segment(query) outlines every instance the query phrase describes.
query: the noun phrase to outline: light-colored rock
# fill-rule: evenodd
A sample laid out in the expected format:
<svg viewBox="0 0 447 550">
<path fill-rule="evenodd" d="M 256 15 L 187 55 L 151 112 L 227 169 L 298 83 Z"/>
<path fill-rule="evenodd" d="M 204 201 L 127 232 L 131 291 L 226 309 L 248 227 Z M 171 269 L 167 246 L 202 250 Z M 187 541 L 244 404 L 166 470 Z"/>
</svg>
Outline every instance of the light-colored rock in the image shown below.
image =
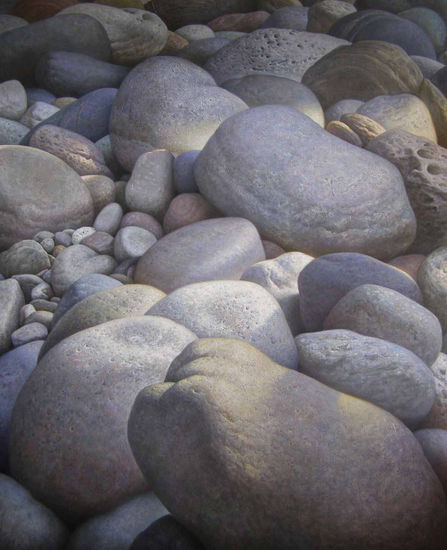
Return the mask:
<svg viewBox="0 0 447 550">
<path fill-rule="evenodd" d="M 209 26 L 201 24 L 190 24 L 182 27 L 178 28 L 175 32 L 189 42 L 204 39 L 210 38 L 214 38 L 215 35 L 213 30 Z"/>
<path fill-rule="evenodd" d="M 26 110 L 27 106 L 27 99 L 26 90 L 20 82 L 16 80 L 10 80 L 0 84 L 0 117 L 7 118 L 13 120 L 19 120 Z M 1 17 L 0 19 L 0 26 L 1 24 Z"/>
<path fill-rule="evenodd" d="M 0 145 L 18 145 L 24 137 L 28 132 L 29 128 L 19 122 L 5 118 L 0 117 Z"/>
<path fill-rule="evenodd" d="M 20 120 L 21 123 L 29 128 L 33 128 L 45 120 L 49 118 L 60 110 L 58 107 L 42 101 L 36 101 L 28 108 Z"/>
<path fill-rule="evenodd" d="M 330 122 L 326 127 L 326 131 L 339 138 L 349 143 L 358 147 L 362 147 L 362 141 L 358 134 L 354 131 L 347 125 L 339 120 L 335 120 Z"/>
<path fill-rule="evenodd" d="M 341 115 L 340 121 L 345 124 L 359 136 L 363 145 L 365 146 L 373 139 L 386 131 L 383 126 L 368 116 L 355 112 L 357 113 L 349 113 Z"/>
<path fill-rule="evenodd" d="M 11 341 L 14 347 L 22 346 L 31 342 L 43 340 L 47 337 L 48 333 L 48 329 L 44 324 L 37 322 L 32 322 L 34 323 L 27 324 L 15 330 L 11 335 Z"/>
<path fill-rule="evenodd" d="M 135 226 L 128 226 L 119 230 L 115 237 L 114 244 L 114 257 L 118 262 L 122 262 L 127 259 L 132 258 L 139 258 L 145 254 L 157 241 L 156 237 L 149 231 L 143 228 Z"/>
<path fill-rule="evenodd" d="M 100 231 L 108 233 L 114 235 L 118 231 L 123 215 L 123 210 L 120 204 L 113 202 L 105 205 L 98 214 L 93 224 L 96 231 Z"/>
</svg>

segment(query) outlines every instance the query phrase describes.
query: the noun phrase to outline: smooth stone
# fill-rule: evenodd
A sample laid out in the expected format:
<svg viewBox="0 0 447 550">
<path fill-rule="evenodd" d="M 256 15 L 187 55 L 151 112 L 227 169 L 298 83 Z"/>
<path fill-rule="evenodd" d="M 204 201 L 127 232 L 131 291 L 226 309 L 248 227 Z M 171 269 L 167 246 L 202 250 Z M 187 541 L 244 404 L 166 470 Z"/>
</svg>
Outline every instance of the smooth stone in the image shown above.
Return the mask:
<svg viewBox="0 0 447 550">
<path fill-rule="evenodd" d="M 37 364 L 37 360 L 40 349 L 43 343 L 42 341 L 37 341 L 25 345 L 7 352 L 0 356 L 0 372 L 1 376 L 0 389 L 0 472 L 8 471 L 8 443 L 10 419 L 15 401 L 25 381 L 31 373 Z"/>
<path fill-rule="evenodd" d="M 57 246 L 60 245 L 66 247 L 70 246 L 72 242 L 71 235 L 65 231 L 59 231 L 55 233 L 55 243 Z"/>
<path fill-rule="evenodd" d="M 431 77 L 428 77 L 439 90 L 446 96 L 447 92 L 447 75 L 446 66 L 442 65 L 440 69 L 433 75 Z"/>
<path fill-rule="evenodd" d="M 0 16 L 0 34 L 8 31 L 28 25 L 28 22 L 23 18 L 8 14 L 2 12 Z"/>
<path fill-rule="evenodd" d="M 413 61 L 417 64 L 423 74 L 424 78 L 431 79 L 438 71 L 442 69 L 445 65 L 439 61 L 429 58 L 421 56 L 410 56 Z"/>
<path fill-rule="evenodd" d="M 426 256 L 418 254 L 408 254 L 401 256 L 397 257 L 390 261 L 389 264 L 400 269 L 405 272 L 409 275 L 417 282 L 417 275 L 420 267 Z"/>
<path fill-rule="evenodd" d="M 16 79 L 23 83 L 33 78 L 34 71 L 40 58 L 51 50 L 61 50 L 86 54 L 101 60 L 108 61 L 110 57 L 110 44 L 105 30 L 96 20 L 85 15 L 70 15 L 53 17 L 40 21 L 0 34 L 0 49 L 2 56 L 0 63 L 0 81 Z"/>
<path fill-rule="evenodd" d="M 262 240 L 263 247 L 265 252 L 266 260 L 273 259 L 285 253 L 286 251 L 281 247 L 275 243 L 266 240 Z"/>
<path fill-rule="evenodd" d="M 348 251 L 364 253 L 388 260 L 402 252 L 414 241 L 416 225 L 400 173 L 391 163 L 339 139 L 325 131 L 306 116 L 287 106 L 266 105 L 256 107 L 232 117 L 223 123 L 209 140 L 194 164 L 195 179 L 202 195 L 226 216 L 240 216 L 253 222 L 263 238 L 273 241 L 287 250 L 297 250 L 315 256 L 331 252 Z"/>
<path fill-rule="evenodd" d="M 167 548 L 175 548 L 175 550 L 205 550 L 201 543 L 177 521 L 170 514 L 159 519 L 153 523 L 146 529 L 139 534 L 130 546 L 129 550 L 146 550 L 149 548 L 152 550 L 164 550 Z"/>
<path fill-rule="evenodd" d="M 90 175 L 104 175 L 110 177 L 112 174 L 105 164 L 105 160 L 98 148 L 91 141 L 84 137 L 71 131 L 51 124 L 47 124 L 38 128 L 29 141 L 30 146 L 47 152 L 61 159 L 81 176 Z"/>
<path fill-rule="evenodd" d="M 149 525 L 167 513 L 166 509 L 153 493 L 146 493 L 135 497 L 119 505 L 108 513 L 93 518 L 82 524 L 72 533 L 66 550 L 92 550 L 129 550 L 130 546 L 137 535 Z"/>
<path fill-rule="evenodd" d="M 190 24 L 176 29 L 175 32 L 189 42 L 204 39 L 210 38 L 214 38 L 214 31 L 208 25 L 200 24 Z"/>
<path fill-rule="evenodd" d="M 49 254 L 51 254 L 54 249 L 55 245 L 54 240 L 51 238 L 45 238 L 41 243 L 42 248 Z"/>
<path fill-rule="evenodd" d="M 5 118 L 0 117 L 0 145 L 18 145 L 21 141 L 27 134 L 30 128 L 19 122 Z"/>
<path fill-rule="evenodd" d="M 221 213 L 198 193 L 184 193 L 176 196 L 170 203 L 167 211 L 163 219 L 163 227 L 165 234 L 190 224 L 212 218 L 221 217 Z"/>
<path fill-rule="evenodd" d="M 407 428 L 390 414 L 367 402 L 336 391 L 296 371 L 284 369 L 245 342 L 227 339 L 201 339 L 189 345 L 171 365 L 164 383 L 145 388 L 137 396 L 129 418 L 128 438 L 137 462 L 159 497 L 172 514 L 208 548 L 236 550 L 262 548 L 290 550 L 307 546 L 327 550 L 337 548 L 397 548 L 401 550 L 442 549 L 446 541 L 445 498 L 441 484 L 424 457 L 421 447 Z M 269 503 L 269 514 L 260 506 L 261 502 Z M 239 506 L 235 507 L 234 495 L 238 495 Z M 326 512 L 320 515 L 322 501 Z"/>
<path fill-rule="evenodd" d="M 442 429 L 447 429 L 447 355 L 444 353 L 440 353 L 436 361 L 430 367 L 435 379 L 436 393 L 435 402 L 428 415 L 421 424 L 419 428 Z"/>
<path fill-rule="evenodd" d="M 174 159 L 173 170 L 173 181 L 175 189 L 178 193 L 194 193 L 198 192 L 198 188 L 194 178 L 193 166 L 196 159 L 200 152 L 201 151 L 188 151 L 179 155 Z"/>
<path fill-rule="evenodd" d="M 0 254 L 0 272 L 6 277 L 10 277 L 19 274 L 37 274 L 50 267 L 50 261 L 48 255 L 41 245 L 33 240 L 23 240 L 13 245 L 6 251 Z"/>
<path fill-rule="evenodd" d="M 18 0 L 13 10 L 14 14 L 25 18 L 29 23 L 49 18 L 55 15 L 66 7 L 75 4 L 77 0 Z"/>
<path fill-rule="evenodd" d="M 324 114 L 326 123 L 333 121 L 338 121 L 344 114 L 351 113 L 355 113 L 359 107 L 365 103 L 359 100 L 353 99 L 344 99 L 335 103 L 328 108 L 326 110 Z"/>
<path fill-rule="evenodd" d="M 301 318 L 299 306 L 298 275 L 305 266 L 314 258 L 299 252 L 290 252 L 281 255 L 275 258 L 257 263 L 248 268 L 241 276 L 241 280 L 250 281 L 261 286 L 273 295 L 278 302 L 285 316 L 293 335 L 296 335 L 304 331 L 304 326 Z"/>
<path fill-rule="evenodd" d="M 14 347 L 18 347 L 29 343 L 35 341 L 45 340 L 48 334 L 48 329 L 44 324 L 37 322 L 32 322 L 34 323 L 27 324 L 15 330 L 11 335 L 11 342 Z"/>
<path fill-rule="evenodd" d="M 65 107 L 35 127 L 31 131 L 22 141 L 22 145 L 27 145 L 34 132 L 43 125 L 50 124 L 66 129 L 81 135 L 93 142 L 95 142 L 108 134 L 108 127 L 112 104 L 117 93 L 117 88 L 104 88 L 89 93 Z"/>
<path fill-rule="evenodd" d="M 25 303 L 24 296 L 19 284 L 16 280 L 11 279 L 0 280 L 0 354 L 7 352 L 11 345 L 11 334 L 19 327 L 20 311 Z"/>
<path fill-rule="evenodd" d="M 95 19 L 103 26 L 109 38 L 113 64 L 133 66 L 152 56 L 156 56 L 163 48 L 167 40 L 167 28 L 165 24 L 156 14 L 143 10 L 132 10 L 132 12 L 113 7 L 91 3 L 80 3 L 62 10 L 61 14 L 85 14 Z"/>
<path fill-rule="evenodd" d="M 157 241 L 156 237 L 150 232 L 143 228 L 135 226 L 128 226 L 119 230 L 115 237 L 114 244 L 114 256 L 118 263 L 130 258 L 139 258 L 145 254 Z"/>
<path fill-rule="evenodd" d="M 380 124 L 368 116 L 355 112 L 357 113 L 349 113 L 342 115 L 340 121 L 345 124 L 359 136 L 363 146 L 365 146 L 373 139 L 379 135 L 385 133 L 386 129 Z"/>
<path fill-rule="evenodd" d="M 176 56 L 179 51 L 188 45 L 188 41 L 176 33 L 169 30 L 168 33 L 168 39 L 163 49 L 158 55 Z"/>
<path fill-rule="evenodd" d="M 362 147 L 363 146 L 361 138 L 349 126 L 344 123 L 340 121 L 331 121 L 326 127 L 326 131 L 335 136 L 349 143 L 358 147 Z"/>
<path fill-rule="evenodd" d="M 366 255 L 353 253 L 338 253 L 325 255 L 310 262 L 301 272 L 298 279 L 298 286 L 300 294 L 300 309 L 302 318 L 307 331 L 313 332 L 322 329 L 324 320 L 338 301 L 350 291 L 361 285 L 370 284 L 382 286 L 396 291 L 418 303 L 422 303 L 421 291 L 413 279 L 398 269 Z"/>
<path fill-rule="evenodd" d="M 109 177 L 101 175 L 88 175 L 86 176 L 82 176 L 82 180 L 90 192 L 93 202 L 95 215 L 97 216 L 101 210 L 115 200 L 116 190 L 114 181 Z"/>
<path fill-rule="evenodd" d="M 298 357 L 295 343 L 283 312 L 275 298 L 265 289 L 259 285 L 246 281 L 221 281 L 210 281 L 187 285 L 174 291 L 158 302 L 147 311 L 147 315 L 152 315 L 166 317 L 190 329 L 199 338 L 233 338 L 247 342 L 264 353 L 277 363 L 292 369 L 297 369 Z"/>
<path fill-rule="evenodd" d="M 438 139 L 438 144 L 444 147 L 447 147 L 447 97 L 429 80 L 424 78 L 419 90 L 418 95 L 423 101 L 429 109 L 436 131 Z"/>
<path fill-rule="evenodd" d="M 85 298 L 94 294 L 114 287 L 121 286 L 121 283 L 114 279 L 106 275 L 95 273 L 82 276 L 74 282 L 64 294 L 57 306 L 54 315 L 52 323 L 53 328 L 62 317 L 66 313 L 75 305 Z"/>
<path fill-rule="evenodd" d="M 152 306 L 165 297 L 165 293 L 153 287 L 146 285 L 125 284 L 107 289 L 88 296 L 74 305 L 66 313 L 53 327 L 40 352 L 39 360 L 51 349 L 64 339 L 76 333 L 112 320 L 127 317 L 134 317 L 144 315 Z"/>
<path fill-rule="evenodd" d="M 215 37 L 211 38 L 203 39 L 193 41 L 175 55 L 181 58 L 186 59 L 200 66 L 203 66 L 211 56 L 230 43 L 230 40 L 222 37 Z"/>
<path fill-rule="evenodd" d="M 99 254 L 113 255 L 114 247 L 114 237 L 108 233 L 95 231 L 95 232 L 82 239 L 81 243 L 86 246 L 90 248 L 94 251 Z"/>
<path fill-rule="evenodd" d="M 116 265 L 116 262 L 113 257 L 105 255 L 99 255 L 89 248 L 81 244 L 66 248 L 66 249 L 58 255 L 53 264 L 51 276 L 51 283 L 56 296 L 62 296 L 75 281 L 84 275 L 95 273 L 108 275 L 112 273 Z"/>
<path fill-rule="evenodd" d="M 424 31 L 431 40 L 437 53 L 444 52 L 447 35 L 446 24 L 440 15 L 432 9 L 418 6 L 399 13 L 399 16 L 415 23 Z"/>
<path fill-rule="evenodd" d="M 308 88 L 302 84 L 288 78 L 270 75 L 257 74 L 237 79 L 229 80 L 222 84 L 222 87 L 241 98 L 249 107 L 256 107 L 262 105 L 286 105 L 291 107 L 306 115 L 319 125 L 324 127 L 324 114 L 320 104 L 314 93 Z"/>
<path fill-rule="evenodd" d="M 389 412 L 414 430 L 428 414 L 435 400 L 435 383 L 433 374 L 425 363 L 410 351 L 385 339 L 377 338 L 359 334 L 350 330 L 325 330 L 320 332 L 301 334 L 295 338 L 299 356 L 299 371 L 338 391 L 366 400 Z"/>
<path fill-rule="evenodd" d="M 270 16 L 268 12 L 260 10 L 247 13 L 236 13 L 223 15 L 208 22 L 208 26 L 213 29 L 214 32 L 242 32 L 249 33 L 259 28 Z"/>
<path fill-rule="evenodd" d="M 82 227 L 74 231 L 72 235 L 72 244 L 77 245 L 75 244 L 80 244 L 82 240 L 86 237 L 95 233 L 96 231 L 93 227 L 87 226 L 86 227 Z"/>
<path fill-rule="evenodd" d="M 447 150 L 423 138 L 412 135 L 400 130 L 391 130 L 377 137 L 368 144 L 368 149 L 393 163 L 402 174 L 409 199 L 417 220 L 416 236 L 415 240 L 409 249 L 410 253 L 427 254 L 438 248 L 447 244 Z"/>
<path fill-rule="evenodd" d="M 152 215 L 161 222 L 167 210 L 171 201 L 174 197 L 173 170 L 173 165 L 174 157 L 169 151 L 161 150 L 154 151 L 142 154 L 137 160 L 125 189 L 125 198 L 127 206 L 131 210 L 140 211 Z"/>
<path fill-rule="evenodd" d="M 33 299 L 29 305 L 33 305 L 33 307 L 37 310 L 47 311 L 54 312 L 57 307 L 57 304 L 47 299 L 38 298 L 34 299 Z"/>
<path fill-rule="evenodd" d="M 447 332 L 447 280 L 445 271 L 445 267 L 447 259 L 447 247 L 440 247 L 430 253 L 420 267 L 418 273 L 418 283 L 422 292 L 425 306 L 437 316 L 441 324 L 443 332 Z"/>
<path fill-rule="evenodd" d="M 132 404 L 138 391 L 147 385 L 162 382 L 172 360 L 196 337 L 192 332 L 168 319 L 144 316 L 117 319 L 77 333 L 62 341 L 45 355 L 23 387 L 14 407 L 10 429 L 10 463 L 13 476 L 28 487 L 35 497 L 51 508 L 61 517 L 73 522 L 106 512 L 126 499 L 148 490 L 148 486 L 136 464 L 127 440 L 127 421 Z"/>
<path fill-rule="evenodd" d="M 113 152 L 110 136 L 106 135 L 95 143 L 95 144 L 103 154 L 106 164 L 114 175 L 118 175 L 122 174 L 123 170 L 120 165 Z"/>
<path fill-rule="evenodd" d="M 347 2 L 336 0 L 323 0 L 323 1 L 311 5 L 308 12 L 308 23 L 305 30 L 316 33 L 329 33 L 332 26 L 336 21 L 352 13 L 356 13 L 357 11 L 353 5 Z"/>
<path fill-rule="evenodd" d="M 35 71 L 35 77 L 38 84 L 59 97 L 67 96 L 80 97 L 92 91 L 103 88 L 118 88 L 130 70 L 125 67 L 105 62 L 84 54 L 61 51 L 53 51 L 41 57 Z"/>
<path fill-rule="evenodd" d="M 229 80 L 254 74 L 265 73 L 287 78 L 300 82 L 306 70 L 329 52 L 347 43 L 346 41 L 326 35 L 286 29 L 259 29 L 236 41 L 232 42 L 220 50 L 209 59 L 205 65 L 205 69 L 211 74 L 219 85 Z"/>
<path fill-rule="evenodd" d="M 125 214 L 122 219 L 120 224 L 120 228 L 131 226 L 136 226 L 145 229 L 153 234 L 158 240 L 164 235 L 163 229 L 160 223 L 152 216 L 143 212 L 136 211 L 132 211 Z"/>
<path fill-rule="evenodd" d="M 53 315 L 51 312 L 45 311 L 36 311 L 27 317 L 23 325 L 27 325 L 34 322 L 39 323 L 43 325 L 49 330 L 51 323 Z"/>
<path fill-rule="evenodd" d="M 249 266 L 265 259 L 264 250 L 258 233 L 254 225 L 246 219 L 229 217 L 206 220 L 188 225 L 170 233 L 159 240 L 138 261 L 135 273 L 135 283 L 151 284 L 167 293 L 188 284 L 210 280 L 229 279 L 238 279 Z"/>
<path fill-rule="evenodd" d="M 355 99 L 363 101 L 367 101 L 379 95 L 387 94 L 391 95 L 404 93 L 417 94 L 422 83 L 423 76 L 418 66 L 399 46 L 379 41 L 362 41 L 350 45 L 342 46 L 326 54 L 309 67 L 302 77 L 302 83 L 309 87 L 316 95 L 324 109 L 343 99 Z"/>
<path fill-rule="evenodd" d="M 0 83 L 0 117 L 6 118 L 12 120 L 19 120 L 26 110 L 27 106 L 27 99 L 26 90 L 20 82 L 16 80 L 11 80 Z M 0 19 L 0 25 L 1 23 L 1 17 Z"/>
<path fill-rule="evenodd" d="M 434 363 L 442 348 L 442 332 L 440 324 L 435 315 L 413 300 L 394 290 L 377 285 L 365 284 L 352 289 L 340 299 L 327 316 L 323 325 L 325 330 L 338 329 L 346 329 L 367 336 L 383 339 L 408 349 L 424 361 L 429 367 Z"/>
<path fill-rule="evenodd" d="M 382 95 L 370 100 L 358 108 L 357 113 L 364 115 L 374 120 L 382 125 L 386 130 L 399 129 L 418 136 L 423 137 L 435 143 L 437 142 L 436 132 L 428 109 L 425 105 L 423 101 L 416 96 L 407 93 L 395 95 Z"/>
<path fill-rule="evenodd" d="M 115 235 L 119 228 L 123 215 L 123 209 L 117 202 L 113 202 L 108 204 L 100 211 L 96 217 L 93 225 L 96 231 L 106 232 L 112 235 Z"/>
<path fill-rule="evenodd" d="M 262 25 L 263 28 L 279 28 L 290 29 L 298 31 L 306 31 L 308 22 L 308 16 L 309 8 L 299 5 L 295 5 L 293 6 L 288 6 L 280 7 L 274 10 L 266 21 Z"/>
<path fill-rule="evenodd" d="M 26 319 L 33 313 L 37 310 L 35 308 L 34 306 L 30 304 L 25 304 L 27 305 L 22 306 L 20 310 L 19 317 L 19 324 L 22 325 L 24 324 Z"/>
<path fill-rule="evenodd" d="M 56 99 L 54 95 L 43 89 L 39 88 L 26 88 L 27 96 L 28 106 L 31 106 L 34 102 L 39 101 L 44 102 L 50 104 Z"/>
<path fill-rule="evenodd" d="M 161 56 L 146 60 L 131 71 L 122 84 L 113 105 L 110 121 L 110 134 L 114 153 L 122 166 L 131 172 L 140 155 L 154 149 L 165 149 L 177 153 L 201 149 L 223 120 L 238 112 L 248 108 L 244 102 L 229 92 L 218 87 L 209 73 L 189 61 L 175 57 Z M 139 93 L 141 89 L 145 90 L 144 94 Z"/>
<path fill-rule="evenodd" d="M 60 110 L 59 108 L 42 101 L 35 101 L 27 110 L 20 120 L 21 123 L 29 128 L 32 128 L 38 125 L 52 116 Z"/>
<path fill-rule="evenodd" d="M 235 40 L 241 38 L 241 37 L 246 35 L 248 33 L 243 32 L 233 31 L 217 31 L 216 33 L 215 31 L 215 36 L 219 38 L 225 38 L 229 40 Z"/>
<path fill-rule="evenodd" d="M 445 491 L 447 491 L 447 431 L 440 429 L 423 429 L 416 431 L 414 435 L 421 445 L 427 459 L 443 485 Z"/>
<path fill-rule="evenodd" d="M 26 303 L 31 300 L 31 294 L 33 289 L 44 282 L 42 278 L 36 275 L 28 274 L 19 274 L 12 277 L 13 279 L 17 280 L 24 295 Z"/>
<path fill-rule="evenodd" d="M 11 477 L 0 473 L 0 545 L 3 550 L 36 550 L 40 549 L 51 550 L 64 550 L 69 534 L 65 526 L 52 511 L 33 498 L 30 492 L 23 487 Z"/>
</svg>

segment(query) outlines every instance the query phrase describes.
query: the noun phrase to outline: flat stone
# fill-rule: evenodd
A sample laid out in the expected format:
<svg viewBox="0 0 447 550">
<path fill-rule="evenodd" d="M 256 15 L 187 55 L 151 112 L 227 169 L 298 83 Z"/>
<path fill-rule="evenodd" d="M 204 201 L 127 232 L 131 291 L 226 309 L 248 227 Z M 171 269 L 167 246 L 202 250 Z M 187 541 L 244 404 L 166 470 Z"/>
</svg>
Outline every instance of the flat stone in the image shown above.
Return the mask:
<svg viewBox="0 0 447 550">
<path fill-rule="evenodd" d="M 10 80 L 0 84 L 0 117 L 7 118 L 13 120 L 19 120 L 24 113 L 27 107 L 27 99 L 26 90 L 20 82 L 16 80 Z M 1 17 L 0 19 L 0 25 L 1 23 Z"/>
<path fill-rule="evenodd" d="M 16 347 L 24 345 L 34 341 L 44 340 L 48 336 L 48 331 L 47 327 L 43 324 L 38 322 L 34 322 L 23 326 L 15 330 L 11 335 L 11 341 L 14 347 Z"/>
<path fill-rule="evenodd" d="M 16 280 L 11 279 L 0 280 L 0 354 L 5 353 L 11 346 L 11 335 L 19 326 L 19 319 L 20 311 L 25 303 L 23 294 L 19 284 Z"/>
</svg>

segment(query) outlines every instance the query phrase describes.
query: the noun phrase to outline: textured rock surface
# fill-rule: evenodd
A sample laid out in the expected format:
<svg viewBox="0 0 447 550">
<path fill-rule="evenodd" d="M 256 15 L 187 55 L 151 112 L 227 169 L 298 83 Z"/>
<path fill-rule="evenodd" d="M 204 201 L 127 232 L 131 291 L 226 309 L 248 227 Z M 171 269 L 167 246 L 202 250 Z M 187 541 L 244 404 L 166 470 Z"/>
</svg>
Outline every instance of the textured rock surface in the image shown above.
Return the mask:
<svg viewBox="0 0 447 550">
<path fill-rule="evenodd" d="M 16 80 L 9 80 L 11 81 L 4 82 L 0 84 L 0 117 L 4 117 L 13 120 L 19 120 L 26 110 L 27 102 L 26 90 L 20 82 Z"/>
<path fill-rule="evenodd" d="M 447 429 L 447 355 L 444 353 L 440 353 L 437 359 L 430 368 L 434 375 L 436 392 L 435 401 L 433 406 L 428 415 L 419 427 L 426 428 Z"/>
<path fill-rule="evenodd" d="M 438 318 L 441 324 L 444 333 L 447 332 L 447 279 L 445 269 L 445 264 L 447 260 L 447 247 L 441 247 L 431 253 L 422 264 L 418 272 L 418 283 L 422 292 L 425 306 L 433 312 Z"/>
</svg>

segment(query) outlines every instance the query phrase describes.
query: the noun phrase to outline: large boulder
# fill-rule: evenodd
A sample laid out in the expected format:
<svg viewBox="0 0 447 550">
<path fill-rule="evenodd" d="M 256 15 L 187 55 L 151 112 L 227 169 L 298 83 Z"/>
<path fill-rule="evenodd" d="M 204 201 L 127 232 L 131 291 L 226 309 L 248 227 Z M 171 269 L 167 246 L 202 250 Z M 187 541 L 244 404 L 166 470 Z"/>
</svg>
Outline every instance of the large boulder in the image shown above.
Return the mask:
<svg viewBox="0 0 447 550">
<path fill-rule="evenodd" d="M 195 337 L 192 332 L 171 320 L 158 317 L 145 316 L 117 319 L 77 333 L 59 343 L 45 355 L 24 385 L 14 407 L 10 428 L 10 467 L 13 476 L 30 490 L 34 496 L 67 520 L 75 521 L 106 512 L 124 499 L 147 490 L 147 486 L 132 456 L 126 436 L 126 425 L 131 406 L 138 391 L 147 385 L 162 381 L 171 362 Z"/>
<path fill-rule="evenodd" d="M 51 154 L 31 147 L 15 146 L 0 146 L 0 251 L 23 239 L 31 239 L 39 230 L 48 230 L 54 232 L 67 228 L 76 228 L 92 224 L 94 215 L 92 198 L 87 188 L 78 174 L 64 162 Z"/>
<path fill-rule="evenodd" d="M 389 163 L 328 133 L 307 117 L 290 107 L 269 105 L 254 108 L 234 116 L 222 123 L 199 155 L 194 166 L 195 179 L 200 190 L 207 200 L 227 216 L 241 216 L 253 222 L 263 238 L 273 241 L 287 250 L 298 250 L 314 256 L 332 252 L 347 251 L 360 252 L 381 258 L 389 259 L 404 251 L 413 241 L 416 228 L 415 221 L 400 173 Z"/>
<path fill-rule="evenodd" d="M 317 550 L 350 549 L 413 550 L 445 548 L 447 533 L 445 496 L 441 484 L 424 457 L 421 447 L 407 428 L 390 414 L 371 404 L 332 389 L 309 377 L 278 365 L 245 342 L 227 339 L 203 339 L 188 346 L 169 368 L 165 383 L 146 387 L 137 397 L 129 419 L 128 436 L 136 460 L 158 496 L 172 514 L 207 547 L 216 550 L 292 550 L 310 548 Z"/>
</svg>

